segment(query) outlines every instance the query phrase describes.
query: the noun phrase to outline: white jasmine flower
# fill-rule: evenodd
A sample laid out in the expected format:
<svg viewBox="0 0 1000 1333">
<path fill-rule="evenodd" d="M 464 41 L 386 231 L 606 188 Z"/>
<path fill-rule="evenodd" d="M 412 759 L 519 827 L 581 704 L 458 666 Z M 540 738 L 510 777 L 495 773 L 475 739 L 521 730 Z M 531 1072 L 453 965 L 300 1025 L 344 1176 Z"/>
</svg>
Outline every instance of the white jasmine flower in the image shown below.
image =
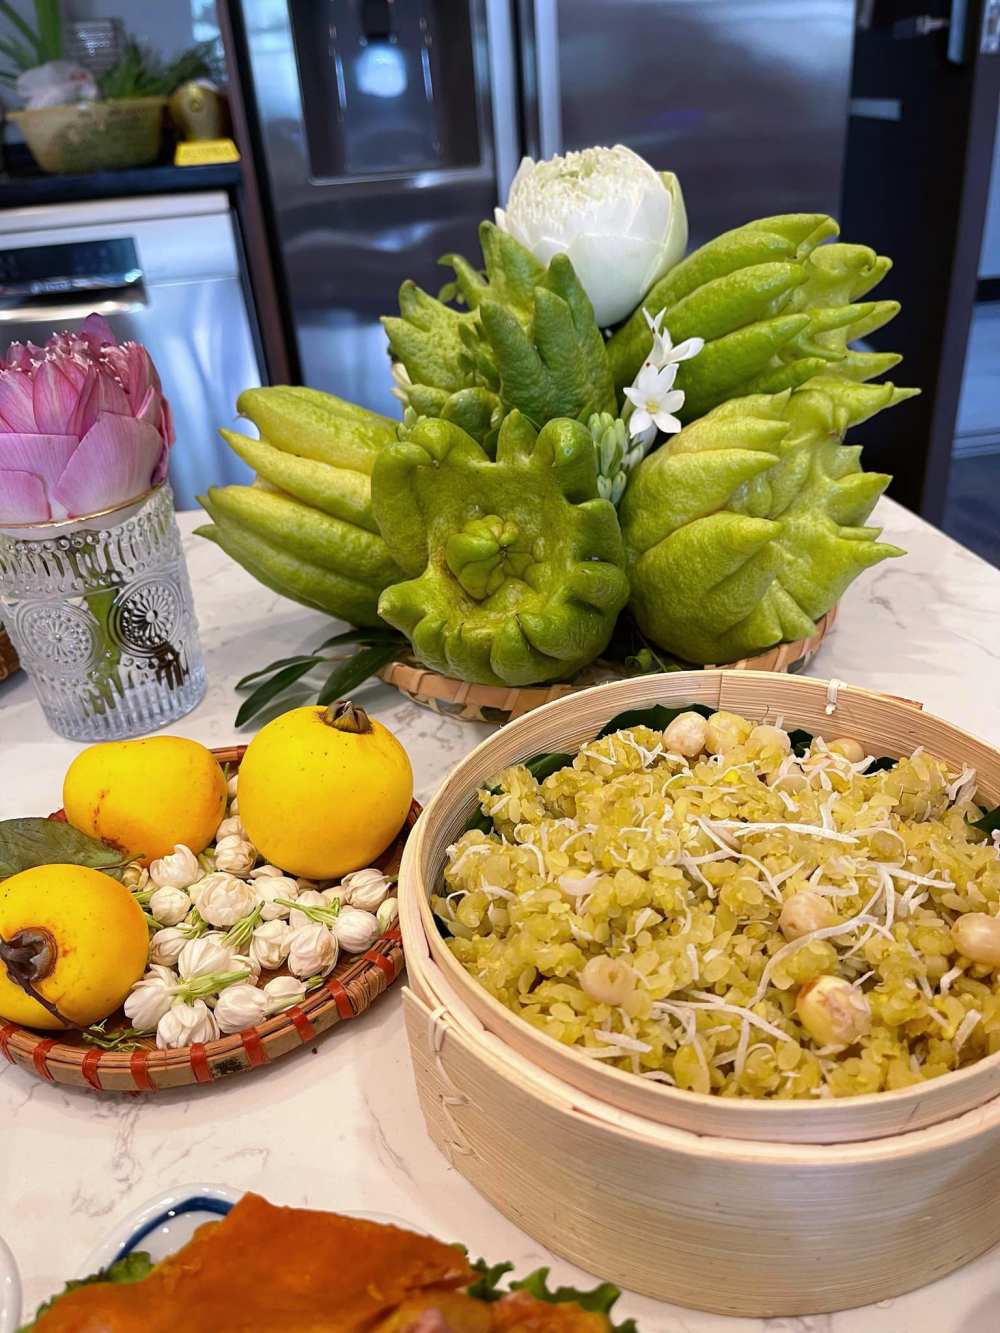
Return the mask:
<svg viewBox="0 0 1000 1333">
<path fill-rule="evenodd" d="M 261 989 L 267 999 L 269 1015 L 276 1014 L 302 1002 L 305 998 L 306 992 L 304 982 L 296 976 L 281 976 L 268 981 Z"/>
<path fill-rule="evenodd" d="M 174 852 L 152 861 L 149 867 L 149 879 L 158 887 L 169 887 L 185 889 L 200 879 L 202 870 L 197 858 L 190 848 L 183 844 L 175 844 Z"/>
<path fill-rule="evenodd" d="M 332 971 L 337 961 L 339 951 L 337 939 L 325 925 L 308 923 L 292 931 L 289 943 L 288 964 L 289 971 L 295 976 L 303 979 L 318 975 L 324 975 Z"/>
<path fill-rule="evenodd" d="M 208 876 L 197 885 L 197 898 L 193 892 L 192 898 L 201 916 L 212 926 L 228 928 L 251 912 L 255 904 L 254 890 L 241 879 L 223 871 Z"/>
<path fill-rule="evenodd" d="M 234 800 L 237 796 L 238 784 L 238 773 L 234 773 L 228 778 L 227 785 L 227 794 L 230 800 Z"/>
<path fill-rule="evenodd" d="M 268 922 L 285 919 L 289 916 L 289 907 L 275 900 L 295 901 L 299 894 L 297 881 L 289 877 L 278 875 L 269 875 L 252 879 L 251 885 L 256 903 L 262 906 L 261 914 L 263 921 Z"/>
<path fill-rule="evenodd" d="M 124 1012 L 132 1026 L 140 1032 L 153 1032 L 163 1016 L 172 1006 L 177 988 L 177 977 L 166 966 L 154 965 L 134 987 L 124 1003 Z"/>
<path fill-rule="evenodd" d="M 332 905 L 321 892 L 313 888 L 300 893 L 295 900 L 297 904 L 303 907 L 328 908 Z M 311 924 L 310 919 L 306 914 L 293 908 L 289 914 L 290 925 L 295 929 Z"/>
<path fill-rule="evenodd" d="M 372 913 L 349 906 L 342 910 L 333 928 L 339 945 L 345 952 L 353 954 L 363 953 L 374 943 L 381 933 L 376 916 Z"/>
<path fill-rule="evenodd" d="M 191 940 L 182 948 L 178 957 L 178 972 L 185 980 L 233 970 L 234 965 L 233 954 L 222 942 L 222 937 L 217 934 L 209 934 L 200 938 Z"/>
<path fill-rule="evenodd" d="M 176 926 L 186 918 L 192 907 L 190 896 L 183 889 L 167 885 L 156 889 L 151 895 L 148 906 L 150 914 L 163 926 Z"/>
<path fill-rule="evenodd" d="M 253 985 L 244 983 L 233 985 L 222 992 L 215 1006 L 214 1017 L 221 1033 L 237 1033 L 253 1027 L 264 1019 L 268 1013 L 268 1000 L 264 992 Z"/>
<path fill-rule="evenodd" d="M 158 931 L 150 939 L 150 959 L 155 964 L 171 968 L 176 965 L 181 951 L 190 938 L 187 932 L 175 925 Z"/>
<path fill-rule="evenodd" d="M 159 1049 L 173 1049 L 216 1040 L 219 1035 L 219 1029 L 211 1010 L 203 1000 L 197 999 L 190 1003 L 178 1002 L 165 1012 L 158 1022 L 156 1042 Z"/>
<path fill-rule="evenodd" d="M 283 920 L 269 920 L 254 931 L 250 947 L 250 956 L 263 970 L 274 971 L 281 967 L 287 958 L 290 946 L 291 930 Z"/>
<path fill-rule="evenodd" d="M 351 872 L 342 879 L 339 890 L 343 902 L 365 911 L 374 912 L 389 894 L 393 883 L 392 878 L 374 867 Z"/>
<path fill-rule="evenodd" d="M 380 931 L 384 934 L 392 928 L 398 919 L 398 901 L 394 897 L 385 899 L 376 911 L 376 918 Z"/>
<path fill-rule="evenodd" d="M 284 873 L 281 869 L 269 863 L 264 863 L 254 868 L 250 873 L 250 879 L 255 880 L 261 877 L 283 877 Z"/>
<path fill-rule="evenodd" d="M 252 844 L 239 835 L 235 834 L 219 838 L 215 848 L 215 865 L 217 870 L 240 876 L 248 875 L 256 860 L 256 851 Z"/>
<path fill-rule="evenodd" d="M 229 837 L 235 837 L 242 840 L 247 840 L 246 830 L 239 816 L 226 816 L 220 824 L 216 833 L 216 842 Z"/>
</svg>

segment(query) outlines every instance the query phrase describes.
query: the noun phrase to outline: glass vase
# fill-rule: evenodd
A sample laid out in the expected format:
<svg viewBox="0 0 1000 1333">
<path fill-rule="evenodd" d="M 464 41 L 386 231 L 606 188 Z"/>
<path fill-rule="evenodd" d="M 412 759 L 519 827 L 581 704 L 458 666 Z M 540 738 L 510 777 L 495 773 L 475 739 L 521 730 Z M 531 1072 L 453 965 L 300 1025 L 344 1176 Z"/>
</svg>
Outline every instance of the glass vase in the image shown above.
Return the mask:
<svg viewBox="0 0 1000 1333">
<path fill-rule="evenodd" d="M 0 529 L 0 616 L 52 728 L 70 739 L 88 741 L 121 739 L 146 733 L 181 718 L 200 702 L 205 692 L 205 674 L 189 582 L 169 484 L 164 482 L 146 495 L 100 515 Z"/>
</svg>

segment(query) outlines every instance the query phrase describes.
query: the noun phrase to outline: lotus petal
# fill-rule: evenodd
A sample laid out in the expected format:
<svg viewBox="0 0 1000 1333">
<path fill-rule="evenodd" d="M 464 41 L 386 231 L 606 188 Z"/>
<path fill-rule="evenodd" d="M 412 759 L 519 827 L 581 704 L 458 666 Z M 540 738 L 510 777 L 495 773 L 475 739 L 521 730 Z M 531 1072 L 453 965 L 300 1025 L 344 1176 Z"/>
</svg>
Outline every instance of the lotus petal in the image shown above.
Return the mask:
<svg viewBox="0 0 1000 1333">
<path fill-rule="evenodd" d="M 79 331 L 80 336 L 86 340 L 92 352 L 96 354 L 105 345 L 117 346 L 117 339 L 108 321 L 98 313 L 93 313 L 84 320 Z"/>
<path fill-rule="evenodd" d="M 39 477 L 31 473 L 13 470 L 8 471 L 0 470 L 0 523 L 26 523 L 43 522 L 52 517 L 43 482 Z"/>
<path fill-rule="evenodd" d="M 33 389 L 31 377 L 23 372 L 14 370 L 0 372 L 0 429 L 13 432 L 35 433 L 36 427 L 33 406 Z"/>
<path fill-rule="evenodd" d="M 99 376 L 98 387 L 98 414 L 109 413 L 129 417 L 133 415 L 126 393 L 119 380 L 109 367 L 97 362 L 96 368 Z"/>
<path fill-rule="evenodd" d="M 48 354 L 33 375 L 33 402 L 34 416 L 37 432 L 45 434 L 64 434 L 77 406 L 80 389 L 61 368 L 62 359 Z"/>
<path fill-rule="evenodd" d="M 64 506 L 70 515 L 79 516 L 101 511 L 135 498 L 151 487 L 163 447 L 159 432 L 147 423 L 110 413 L 102 413 L 77 447 L 52 492 L 53 500 Z"/>
<path fill-rule="evenodd" d="M 0 360 L 0 369 L 15 369 L 30 373 L 33 367 L 35 356 L 39 349 L 35 348 L 33 344 L 14 341 L 8 346 L 6 361 Z"/>
<path fill-rule="evenodd" d="M 32 473 L 40 478 L 46 487 L 52 487 L 57 483 L 79 442 L 77 436 L 42 434 L 0 433 L 0 470 Z"/>
</svg>

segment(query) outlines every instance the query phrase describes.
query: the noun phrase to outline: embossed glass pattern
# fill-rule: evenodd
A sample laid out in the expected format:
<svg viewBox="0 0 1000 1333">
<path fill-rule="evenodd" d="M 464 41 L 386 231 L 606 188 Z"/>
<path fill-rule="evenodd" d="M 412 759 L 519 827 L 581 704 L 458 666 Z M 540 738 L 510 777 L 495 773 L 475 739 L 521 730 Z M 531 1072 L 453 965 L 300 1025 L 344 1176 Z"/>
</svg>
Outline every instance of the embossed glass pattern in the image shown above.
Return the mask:
<svg viewBox="0 0 1000 1333">
<path fill-rule="evenodd" d="M 134 501 L 106 515 L 0 533 L 0 615 L 53 729 L 77 741 L 119 739 L 151 731 L 183 716 L 201 700 L 205 689 L 205 675 L 189 583 L 169 486 L 165 483 L 139 504 Z"/>
</svg>

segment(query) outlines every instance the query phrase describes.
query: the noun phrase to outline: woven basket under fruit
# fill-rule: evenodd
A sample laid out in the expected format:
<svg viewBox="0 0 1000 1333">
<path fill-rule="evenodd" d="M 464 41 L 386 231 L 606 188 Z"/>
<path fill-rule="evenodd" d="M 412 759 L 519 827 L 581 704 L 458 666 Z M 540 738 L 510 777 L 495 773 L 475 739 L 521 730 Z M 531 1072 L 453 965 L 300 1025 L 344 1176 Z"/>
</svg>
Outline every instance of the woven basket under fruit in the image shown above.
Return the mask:
<svg viewBox="0 0 1000 1333">
<path fill-rule="evenodd" d="M 4 628 L 0 624 L 0 681 L 6 679 L 19 669 L 19 661 L 16 653 Z"/>
<path fill-rule="evenodd" d="M 378 675 L 412 700 L 438 713 L 469 721 L 505 724 L 545 704 L 604 682 L 622 678 L 623 672 L 612 664 L 599 661 L 586 668 L 572 682 L 538 686 L 512 687 L 480 685 L 441 675 L 410 661 L 394 661 L 381 670 Z M 838 609 L 836 605 L 818 621 L 814 634 L 807 638 L 779 644 L 755 656 L 719 666 L 705 666 L 705 670 L 748 670 L 782 673 L 795 673 L 805 670 L 835 623 Z"/>
<path fill-rule="evenodd" d="M 168 1088 L 211 1083 L 226 1076 L 265 1066 L 296 1048 L 314 1043 L 322 1033 L 366 1011 L 399 976 L 404 965 L 400 931 L 394 926 L 363 955 L 344 957 L 319 988 L 309 994 L 303 1003 L 240 1033 L 174 1050 L 158 1050 L 151 1038 L 137 1049 L 123 1052 L 99 1049 L 70 1034 L 49 1035 L 0 1020 L 0 1057 L 47 1081 L 104 1092 L 154 1092 Z M 389 874 L 397 874 L 405 841 L 421 810 L 414 801 L 400 835 L 374 864 Z M 214 749 L 219 764 L 240 765 L 246 746 Z"/>
</svg>

